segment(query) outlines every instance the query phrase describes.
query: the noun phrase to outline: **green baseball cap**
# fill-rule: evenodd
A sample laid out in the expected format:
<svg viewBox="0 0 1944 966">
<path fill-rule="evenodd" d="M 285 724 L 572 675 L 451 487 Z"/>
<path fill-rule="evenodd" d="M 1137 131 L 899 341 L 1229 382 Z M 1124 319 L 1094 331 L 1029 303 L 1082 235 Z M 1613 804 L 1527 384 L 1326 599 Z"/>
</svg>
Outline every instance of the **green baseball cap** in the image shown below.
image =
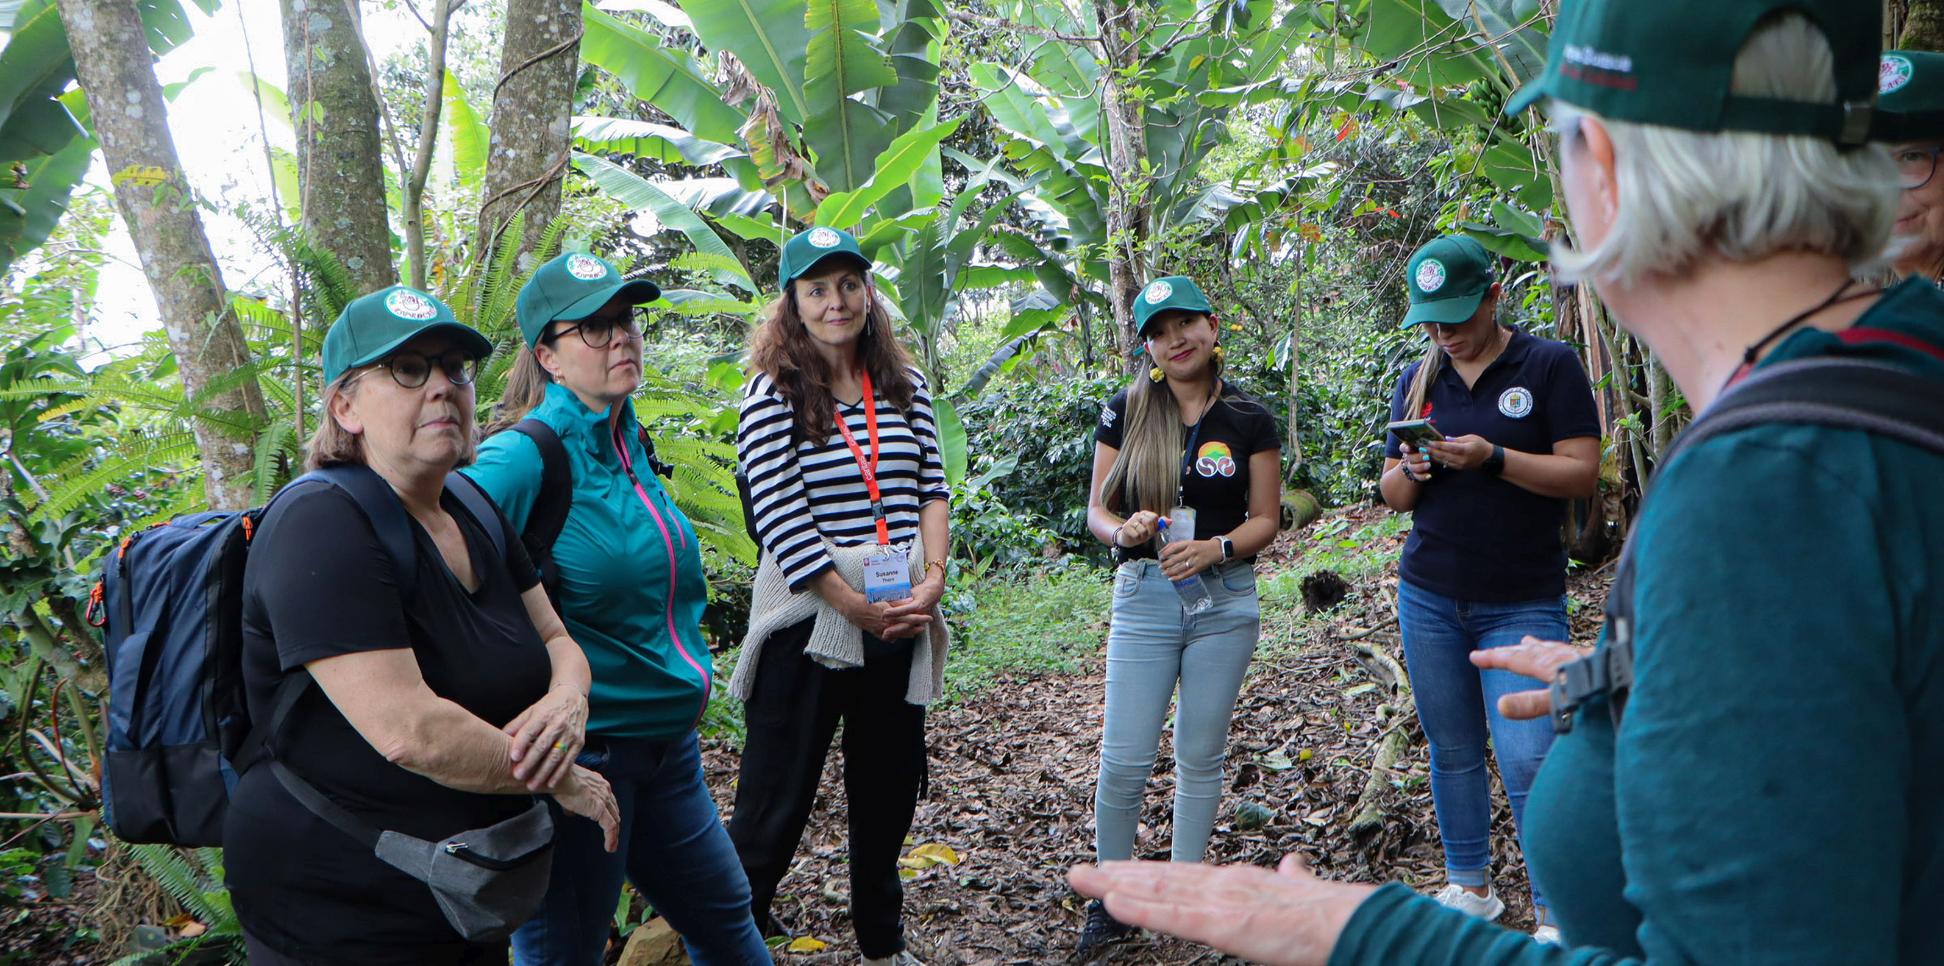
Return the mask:
<svg viewBox="0 0 1944 966">
<path fill-rule="evenodd" d="M 361 297 L 348 303 L 327 332 L 323 348 L 324 381 L 328 387 L 347 371 L 379 361 L 422 333 L 443 330 L 451 332 L 461 347 L 482 358 L 492 353 L 492 343 L 477 330 L 457 320 L 449 307 L 436 296 L 399 284 Z"/>
<path fill-rule="evenodd" d="M 1424 323 L 1459 324 L 1471 318 L 1497 278 L 1493 259 L 1480 243 L 1463 235 L 1448 235 L 1437 238 L 1421 247 L 1412 256 L 1407 267 L 1410 307 L 1403 322 L 1405 328 Z"/>
<path fill-rule="evenodd" d="M 1196 283 L 1186 276 L 1168 276 L 1150 281 L 1134 300 L 1133 311 L 1137 332 L 1144 336 L 1149 322 L 1156 315 L 1171 310 L 1213 314 L 1211 305 Z"/>
<path fill-rule="evenodd" d="M 808 273 L 813 267 L 826 258 L 841 255 L 855 261 L 862 270 L 868 274 L 873 263 L 864 256 L 856 239 L 847 231 L 819 226 L 797 234 L 784 245 L 780 262 L 780 289 L 786 291 L 792 281 Z"/>
<path fill-rule="evenodd" d="M 1944 53 L 1920 51 L 1893 50 L 1885 52 L 1881 59 L 1879 75 L 1879 106 L 1886 111 L 1912 113 L 1944 110 Z"/>
<path fill-rule="evenodd" d="M 1867 11 L 1855 0 L 1710 0 L 1700 3 L 1677 3 L 1666 0 L 1570 0 L 1562 4 L 1550 41 L 1546 66 L 1541 76 L 1521 88 L 1507 104 L 1507 113 L 1518 113 L 1545 95 L 1611 119 L 1700 131 L 1738 131 L 1816 137 L 1851 147 L 1888 136 L 1896 120 L 1879 117 L 1875 109 L 1882 22 L 1874 9 Z M 1734 63 L 1749 36 L 1771 13 L 1799 13 L 1821 27 L 1834 55 L 1837 103 L 1824 104 L 1731 94 Z"/>
<path fill-rule="evenodd" d="M 521 288 L 516 299 L 516 314 L 521 331 L 529 348 L 535 347 L 549 324 L 555 321 L 571 321 L 586 318 L 618 297 L 626 298 L 631 306 L 653 301 L 660 296 L 660 288 L 646 278 L 626 279 L 608 262 L 589 253 L 568 251 L 541 265 Z"/>
</svg>

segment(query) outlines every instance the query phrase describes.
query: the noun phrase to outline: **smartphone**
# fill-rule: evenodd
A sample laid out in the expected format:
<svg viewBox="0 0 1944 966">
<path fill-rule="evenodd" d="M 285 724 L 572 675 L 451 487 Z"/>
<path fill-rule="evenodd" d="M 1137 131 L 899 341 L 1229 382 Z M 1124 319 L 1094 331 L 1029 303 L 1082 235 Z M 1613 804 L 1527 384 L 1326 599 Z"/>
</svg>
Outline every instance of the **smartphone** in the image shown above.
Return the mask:
<svg viewBox="0 0 1944 966">
<path fill-rule="evenodd" d="M 1394 434 L 1405 444 L 1421 451 L 1428 442 L 1441 441 L 1446 438 L 1429 420 L 1419 419 L 1389 422 L 1386 428 L 1388 432 Z"/>
</svg>

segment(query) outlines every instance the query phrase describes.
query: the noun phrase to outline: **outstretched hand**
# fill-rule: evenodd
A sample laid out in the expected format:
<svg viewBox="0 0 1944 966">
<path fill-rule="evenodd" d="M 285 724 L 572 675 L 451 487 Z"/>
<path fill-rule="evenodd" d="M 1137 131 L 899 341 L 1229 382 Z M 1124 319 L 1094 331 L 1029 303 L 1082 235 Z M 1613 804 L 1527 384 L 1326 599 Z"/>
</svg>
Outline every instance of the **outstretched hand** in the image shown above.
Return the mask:
<svg viewBox="0 0 1944 966">
<path fill-rule="evenodd" d="M 1326 963 L 1343 927 L 1373 887 L 1320 880 L 1310 873 L 1297 855 L 1286 855 L 1276 871 L 1247 865 L 1213 866 L 1197 863 L 1111 862 L 1098 866 L 1077 866 L 1069 872 L 1069 882 L 1079 893 L 1104 900 L 1109 913 L 1122 922 L 1210 945 L 1218 950 L 1269 966 L 1308 966 Z"/>
<path fill-rule="evenodd" d="M 1478 668 L 1507 670 L 1549 684 L 1559 668 L 1591 653 L 1594 648 L 1544 640 L 1528 635 L 1517 645 L 1472 651 L 1469 658 Z M 1550 713 L 1550 695 L 1547 687 L 1503 695 L 1498 702 L 1498 709 L 1507 719 L 1520 720 L 1544 717 Z"/>
</svg>

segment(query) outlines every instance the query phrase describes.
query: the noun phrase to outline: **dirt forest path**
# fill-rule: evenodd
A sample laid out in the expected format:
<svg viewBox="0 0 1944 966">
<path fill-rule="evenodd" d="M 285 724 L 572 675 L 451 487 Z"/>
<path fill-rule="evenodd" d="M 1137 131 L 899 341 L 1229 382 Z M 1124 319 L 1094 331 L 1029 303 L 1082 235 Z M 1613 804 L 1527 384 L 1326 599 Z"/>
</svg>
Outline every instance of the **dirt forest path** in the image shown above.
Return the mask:
<svg viewBox="0 0 1944 966">
<path fill-rule="evenodd" d="M 1427 777 L 1426 747 L 1406 696 L 1400 713 L 1380 710 L 1393 699 L 1382 660 L 1358 655 L 1358 644 L 1401 660 L 1393 613 L 1395 564 L 1352 582 L 1341 604 L 1312 614 L 1299 605 L 1264 608 L 1264 635 L 1232 723 L 1225 792 L 1208 860 L 1273 865 L 1286 851 L 1302 852 L 1320 876 L 1368 883 L 1397 879 L 1421 888 L 1444 881 Z M 1104 696 L 1101 649 L 1090 642 L 1076 674 L 1006 677 L 974 697 L 933 711 L 929 718 L 930 796 L 921 802 L 906 851 L 946 845 L 958 863 L 928 864 L 920 852 L 908 879 L 905 907 L 913 951 L 930 965 L 1067 963 L 1084 917 L 1084 902 L 1065 885 L 1065 869 L 1091 859 L 1091 812 Z M 857 955 L 848 920 L 840 750 L 832 748 L 804 847 L 781 887 L 774 913 L 791 931 L 829 944 L 817 952 L 778 955 L 778 962 L 855 963 Z M 1508 809 L 1494 777 L 1493 874 L 1512 928 L 1531 929 L 1528 888 Z M 1165 734 L 1144 806 L 1136 856 L 1166 859 L 1170 833 L 1172 759 Z M 1122 965 L 1233 962 L 1193 943 L 1148 936 L 1115 948 L 1101 960 Z M 1384 819 L 1362 835 L 1350 831 L 1381 737 L 1393 727 L 1408 736 L 1407 749 L 1370 789 Z M 1604 578 L 1576 577 L 1575 641 L 1591 642 Z M 704 755 L 708 778 L 726 815 L 732 802 L 735 750 L 716 746 Z M 1259 565 L 1261 580 L 1300 566 L 1305 536 L 1287 533 Z M 1398 536 L 1358 550 L 1395 556 Z M 1387 511 L 1352 514 L 1353 521 Z"/>
</svg>

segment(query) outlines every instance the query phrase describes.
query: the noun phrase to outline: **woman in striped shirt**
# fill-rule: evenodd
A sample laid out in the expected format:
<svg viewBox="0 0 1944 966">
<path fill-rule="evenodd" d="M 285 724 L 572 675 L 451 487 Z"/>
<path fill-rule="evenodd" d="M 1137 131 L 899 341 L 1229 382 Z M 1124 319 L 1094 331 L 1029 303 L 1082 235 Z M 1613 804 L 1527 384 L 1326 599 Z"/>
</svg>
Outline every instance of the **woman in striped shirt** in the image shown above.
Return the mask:
<svg viewBox="0 0 1944 966">
<path fill-rule="evenodd" d="M 924 706 L 940 694 L 947 636 L 935 607 L 943 591 L 948 537 L 948 496 L 934 415 L 924 379 L 895 337 L 870 281 L 870 262 L 846 232 L 820 227 L 799 234 L 783 247 L 781 296 L 769 307 L 751 345 L 752 371 L 741 408 L 737 447 L 763 555 L 753 594 L 750 626 L 730 688 L 746 702 L 747 733 L 730 833 L 751 883 L 753 913 L 767 934 L 778 931 L 768 910 L 802 835 L 836 724 L 844 721 L 844 776 L 850 827 L 851 916 L 866 964 L 915 963 L 905 949 L 897 861 L 925 776 Z"/>
</svg>

